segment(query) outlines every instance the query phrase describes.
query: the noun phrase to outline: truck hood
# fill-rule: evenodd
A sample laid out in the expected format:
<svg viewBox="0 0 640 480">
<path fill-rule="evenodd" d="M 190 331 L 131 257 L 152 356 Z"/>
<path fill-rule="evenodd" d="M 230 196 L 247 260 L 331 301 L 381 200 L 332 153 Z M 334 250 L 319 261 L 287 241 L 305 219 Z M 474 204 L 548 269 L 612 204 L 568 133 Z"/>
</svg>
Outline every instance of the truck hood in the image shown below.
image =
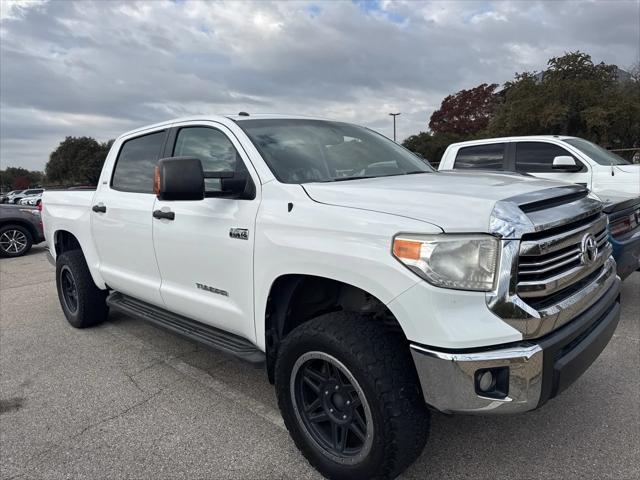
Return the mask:
<svg viewBox="0 0 640 480">
<path fill-rule="evenodd" d="M 317 183 L 307 183 L 302 185 L 311 199 L 319 203 L 360 209 L 401 216 L 429 223 L 438 226 L 446 232 L 488 232 L 490 216 L 496 202 L 535 191 L 561 186 L 567 184 L 518 174 L 498 173 L 483 173 L 464 171 L 448 171 L 422 174 L 391 176 L 339 182 Z"/>
<path fill-rule="evenodd" d="M 616 165 L 615 168 L 626 173 L 634 173 L 639 176 L 640 172 L 640 164 L 624 164 L 620 165 Z"/>
</svg>

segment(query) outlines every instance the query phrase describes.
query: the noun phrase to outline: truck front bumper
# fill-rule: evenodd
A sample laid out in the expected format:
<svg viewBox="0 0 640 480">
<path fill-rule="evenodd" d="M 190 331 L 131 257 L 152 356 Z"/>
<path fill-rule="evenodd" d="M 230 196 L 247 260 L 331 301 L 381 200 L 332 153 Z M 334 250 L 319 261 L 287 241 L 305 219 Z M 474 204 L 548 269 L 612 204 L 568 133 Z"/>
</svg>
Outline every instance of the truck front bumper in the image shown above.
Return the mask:
<svg viewBox="0 0 640 480">
<path fill-rule="evenodd" d="M 419 377 L 426 403 L 438 410 L 449 413 L 495 414 L 524 412 L 538 407 L 561 392 L 582 375 L 607 345 L 617 327 L 620 311 L 620 281 L 617 277 L 608 290 L 596 303 L 570 322 L 541 338 L 500 347 L 469 350 L 442 351 L 412 343 L 410 347 Z"/>
</svg>

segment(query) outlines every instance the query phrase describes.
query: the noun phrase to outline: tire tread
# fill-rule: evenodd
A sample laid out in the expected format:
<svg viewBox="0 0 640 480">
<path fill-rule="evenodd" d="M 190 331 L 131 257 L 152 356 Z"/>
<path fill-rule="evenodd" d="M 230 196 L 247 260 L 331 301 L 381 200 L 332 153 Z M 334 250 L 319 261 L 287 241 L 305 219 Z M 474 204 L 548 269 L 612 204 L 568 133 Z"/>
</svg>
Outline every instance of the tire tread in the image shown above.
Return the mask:
<svg viewBox="0 0 640 480">
<path fill-rule="evenodd" d="M 422 394 L 417 374 L 405 339 L 400 333 L 393 331 L 381 323 L 357 314 L 338 312 L 313 319 L 294 329 L 285 339 L 281 347 L 281 351 L 300 341 L 317 336 L 323 336 L 355 358 L 368 376 L 381 403 L 385 439 L 383 461 L 376 475 L 368 478 L 394 478 L 414 462 L 421 453 L 427 440 L 429 425 L 429 416 Z M 313 450 L 296 431 L 289 415 L 284 415 L 286 424 L 296 444 L 313 466 L 325 474 L 323 462 L 317 462 L 309 450 Z M 282 378 L 286 373 L 276 368 L 276 385 L 279 389 L 278 399 L 281 410 L 286 407 L 283 397 L 288 392 L 289 378 Z M 279 391 L 284 384 L 287 392 Z"/>
</svg>

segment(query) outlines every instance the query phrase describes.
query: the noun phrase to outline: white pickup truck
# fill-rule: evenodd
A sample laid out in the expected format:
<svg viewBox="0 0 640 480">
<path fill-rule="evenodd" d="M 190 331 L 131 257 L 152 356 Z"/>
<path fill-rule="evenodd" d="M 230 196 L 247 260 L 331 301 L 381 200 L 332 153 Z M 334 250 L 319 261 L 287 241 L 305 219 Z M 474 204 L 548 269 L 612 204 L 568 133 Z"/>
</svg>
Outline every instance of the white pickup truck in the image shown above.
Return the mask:
<svg viewBox="0 0 640 480">
<path fill-rule="evenodd" d="M 519 172 L 542 178 L 584 185 L 606 203 L 615 203 L 640 197 L 640 165 L 632 164 L 614 153 L 582 138 L 555 135 L 491 138 L 454 143 L 445 150 L 439 165 L 439 170 L 466 169 L 497 170 Z"/>
<path fill-rule="evenodd" d="M 497 414 L 523 412 L 539 407 L 578 378 L 604 349 L 618 324 L 620 281 L 615 272 L 602 206 L 584 187 L 511 174 L 467 172 L 439 173 L 402 147 L 369 129 L 341 122 L 281 116 L 240 115 L 225 117 L 204 116 L 157 124 L 121 135 L 112 146 L 95 191 L 46 191 L 42 200 L 45 234 L 55 266 L 61 308 L 71 325 L 82 329 L 105 320 L 110 309 L 122 311 L 253 363 L 266 365 L 269 380 L 275 383 L 279 406 L 293 440 L 311 464 L 330 479 L 394 478 L 418 457 L 428 437 L 429 407 L 447 413 Z"/>
</svg>

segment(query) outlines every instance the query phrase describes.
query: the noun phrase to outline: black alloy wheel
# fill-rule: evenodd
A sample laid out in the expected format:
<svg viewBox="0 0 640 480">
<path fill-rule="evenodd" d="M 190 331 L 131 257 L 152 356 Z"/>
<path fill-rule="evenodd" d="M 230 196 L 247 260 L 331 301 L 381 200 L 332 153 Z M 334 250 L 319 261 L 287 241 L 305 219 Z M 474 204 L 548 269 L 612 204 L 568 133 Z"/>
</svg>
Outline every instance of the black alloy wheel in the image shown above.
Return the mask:
<svg viewBox="0 0 640 480">
<path fill-rule="evenodd" d="M 66 307 L 70 313 L 74 314 L 77 313 L 79 305 L 78 290 L 74 277 L 69 267 L 65 265 L 60 270 L 60 278 L 61 294 Z"/>
<path fill-rule="evenodd" d="M 356 463 L 368 454 L 371 449 L 373 436 L 373 424 L 371 410 L 361 387 L 346 366 L 334 357 L 324 352 L 312 351 L 301 356 L 294 366 L 291 378 L 291 393 L 297 416 L 311 437 L 329 458 L 344 464 Z"/>
</svg>

